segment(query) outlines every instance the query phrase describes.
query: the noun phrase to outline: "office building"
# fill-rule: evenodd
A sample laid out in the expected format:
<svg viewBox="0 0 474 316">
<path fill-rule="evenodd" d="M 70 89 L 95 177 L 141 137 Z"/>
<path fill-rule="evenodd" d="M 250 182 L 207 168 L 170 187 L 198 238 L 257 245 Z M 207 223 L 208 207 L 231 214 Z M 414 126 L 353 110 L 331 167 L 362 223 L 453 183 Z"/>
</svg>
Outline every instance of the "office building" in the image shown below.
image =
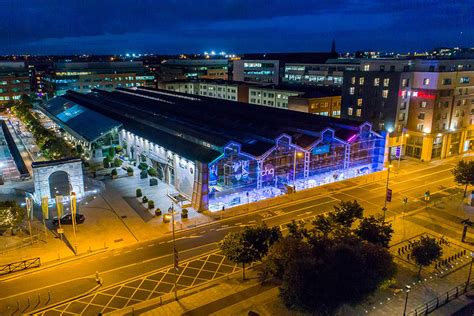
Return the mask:
<svg viewBox="0 0 474 316">
<path fill-rule="evenodd" d="M 53 68 L 51 72 L 43 76 L 44 86 L 44 90 L 55 95 L 62 95 L 68 90 L 80 92 L 89 92 L 93 89 L 97 88 L 109 91 L 119 87 L 133 87 L 137 86 L 154 87 L 154 75 L 148 72 L 148 68 L 144 67 L 142 62 L 59 62 L 53 64 Z"/>
<path fill-rule="evenodd" d="M 155 65 L 157 81 L 160 82 L 164 82 L 176 80 L 191 79 L 219 79 L 228 80 L 228 71 L 229 63 L 228 59 L 220 58 L 212 59 L 170 59 L 164 60 L 160 65 Z"/>
<path fill-rule="evenodd" d="M 248 94 L 249 84 L 235 81 L 223 80 L 199 79 L 189 79 L 185 80 L 175 80 L 167 82 L 161 82 L 158 84 L 158 88 L 166 90 L 184 93 L 209 97 L 233 101 L 248 103 Z"/>
</svg>

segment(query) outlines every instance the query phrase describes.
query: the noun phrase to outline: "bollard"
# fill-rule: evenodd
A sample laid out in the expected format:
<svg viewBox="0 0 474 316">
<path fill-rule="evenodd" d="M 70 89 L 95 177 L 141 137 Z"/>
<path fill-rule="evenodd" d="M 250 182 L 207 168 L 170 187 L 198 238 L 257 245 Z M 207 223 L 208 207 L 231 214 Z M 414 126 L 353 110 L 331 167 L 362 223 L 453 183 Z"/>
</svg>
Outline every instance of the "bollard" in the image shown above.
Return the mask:
<svg viewBox="0 0 474 316">
<path fill-rule="evenodd" d="M 20 310 L 20 303 L 18 299 L 17 302 L 17 309 Z"/>
<path fill-rule="evenodd" d="M 398 255 L 400 255 L 400 251 L 401 252 L 399 247 L 398 250 Z"/>
<path fill-rule="evenodd" d="M 30 304 L 30 298 L 28 296 L 28 305 L 27 305 L 29 308 Z"/>
<path fill-rule="evenodd" d="M 58 262 L 60 259 L 60 253 L 58 253 Z"/>
<path fill-rule="evenodd" d="M 407 259 L 410 260 L 410 254 L 407 254 Z"/>
<path fill-rule="evenodd" d="M 160 305 L 162 305 L 162 296 L 160 296 Z"/>
<path fill-rule="evenodd" d="M 40 304 L 41 300 L 40 294 L 38 294 L 38 306 Z"/>
<path fill-rule="evenodd" d="M 92 252 L 91 246 L 89 246 L 89 252 Z"/>
<path fill-rule="evenodd" d="M 50 290 L 49 292 L 48 290 L 48 303 L 51 299 Z"/>
</svg>

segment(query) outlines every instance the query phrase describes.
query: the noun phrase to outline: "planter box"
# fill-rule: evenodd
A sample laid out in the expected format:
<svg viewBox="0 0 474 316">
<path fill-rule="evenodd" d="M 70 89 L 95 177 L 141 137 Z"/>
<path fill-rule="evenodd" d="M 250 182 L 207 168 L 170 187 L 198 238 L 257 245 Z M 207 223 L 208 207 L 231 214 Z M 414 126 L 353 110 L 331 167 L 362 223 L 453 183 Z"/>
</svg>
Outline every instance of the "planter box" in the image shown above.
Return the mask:
<svg viewBox="0 0 474 316">
<path fill-rule="evenodd" d="M 133 176 L 135 174 L 132 172 L 127 172 L 128 177 L 129 176 Z"/>
<path fill-rule="evenodd" d="M 140 173 L 140 179 L 144 179 L 148 177 L 148 175 L 147 171 L 143 171 L 141 172 Z"/>
<path fill-rule="evenodd" d="M 150 186 L 154 186 L 158 185 L 158 180 L 156 178 L 152 178 L 149 180 Z"/>
<path fill-rule="evenodd" d="M 112 175 L 112 179 L 117 179 L 118 177 L 118 175 Z"/>
</svg>

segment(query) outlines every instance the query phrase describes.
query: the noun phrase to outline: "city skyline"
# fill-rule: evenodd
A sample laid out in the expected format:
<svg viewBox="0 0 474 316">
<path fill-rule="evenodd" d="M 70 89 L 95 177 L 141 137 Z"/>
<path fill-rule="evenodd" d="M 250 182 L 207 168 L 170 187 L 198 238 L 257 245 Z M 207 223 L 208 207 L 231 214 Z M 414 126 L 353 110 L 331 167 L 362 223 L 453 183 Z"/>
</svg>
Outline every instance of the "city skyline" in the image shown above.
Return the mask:
<svg viewBox="0 0 474 316">
<path fill-rule="evenodd" d="M 227 1 L 217 4 L 213 2 L 199 3 L 191 1 L 166 1 L 162 2 L 142 1 L 133 4 L 125 1 L 85 1 L 69 3 L 58 1 L 39 2 L 33 1 L 22 1 L 20 8 L 17 1 L 0 1 L 0 38 L 3 44 L 0 48 L 0 54 L 104 54 L 149 53 L 173 54 L 180 53 L 196 53 L 213 50 L 233 53 L 252 52 L 301 51 L 329 51 L 332 40 L 336 39 L 338 52 L 369 50 L 404 52 L 422 51 L 436 47 L 450 46 L 469 47 L 474 41 L 474 34 L 468 30 L 473 26 L 473 4 L 467 0 L 450 3 L 440 1 L 405 1 L 394 3 L 382 1 L 335 1 L 330 4 L 313 1 L 275 1 L 270 4 L 260 1 Z"/>
</svg>

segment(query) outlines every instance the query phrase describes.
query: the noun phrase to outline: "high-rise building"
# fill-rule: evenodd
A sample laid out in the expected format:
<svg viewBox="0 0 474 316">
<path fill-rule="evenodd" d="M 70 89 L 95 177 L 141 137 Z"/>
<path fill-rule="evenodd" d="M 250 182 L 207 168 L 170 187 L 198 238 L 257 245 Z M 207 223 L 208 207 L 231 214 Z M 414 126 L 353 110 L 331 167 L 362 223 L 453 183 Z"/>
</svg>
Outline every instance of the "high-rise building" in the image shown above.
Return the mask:
<svg viewBox="0 0 474 316">
<path fill-rule="evenodd" d="M 165 60 L 160 64 L 156 66 L 156 75 L 158 82 L 165 82 L 174 80 L 187 79 L 221 79 L 225 80 L 228 79 L 228 71 L 229 63 L 228 59 L 220 58 L 215 59 L 171 59 Z"/>
<path fill-rule="evenodd" d="M 374 59 L 361 62 L 361 70 L 344 72 L 341 117 L 373 122 L 375 129 L 386 130 L 390 135 L 389 144 L 391 156 L 396 158 L 399 154 L 427 161 L 436 158 L 443 158 L 473 150 L 474 142 L 474 60 L 430 59 Z"/>
</svg>

